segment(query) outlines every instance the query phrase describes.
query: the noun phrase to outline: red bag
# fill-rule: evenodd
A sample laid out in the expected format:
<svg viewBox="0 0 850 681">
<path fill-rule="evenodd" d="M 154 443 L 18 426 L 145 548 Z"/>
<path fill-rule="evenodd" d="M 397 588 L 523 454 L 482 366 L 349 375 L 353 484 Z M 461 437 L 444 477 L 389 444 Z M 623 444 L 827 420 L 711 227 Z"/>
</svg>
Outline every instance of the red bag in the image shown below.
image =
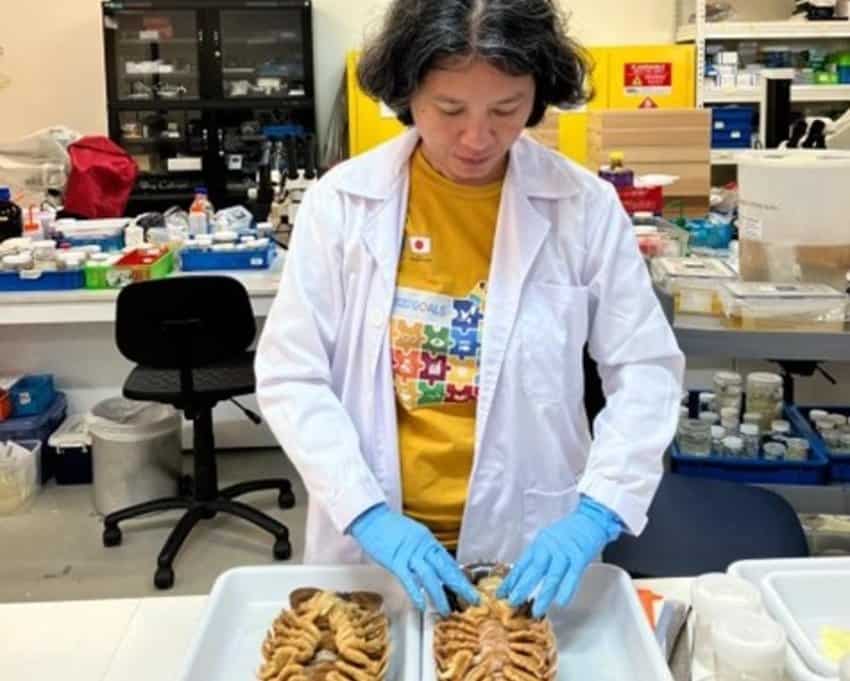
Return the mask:
<svg viewBox="0 0 850 681">
<path fill-rule="evenodd" d="M 64 208 L 66 212 L 88 219 L 123 217 L 128 200 L 138 178 L 138 166 L 126 151 L 107 138 L 99 136 L 87 136 L 70 145 L 68 149 L 71 161 L 71 170 L 65 191 Z"/>
</svg>

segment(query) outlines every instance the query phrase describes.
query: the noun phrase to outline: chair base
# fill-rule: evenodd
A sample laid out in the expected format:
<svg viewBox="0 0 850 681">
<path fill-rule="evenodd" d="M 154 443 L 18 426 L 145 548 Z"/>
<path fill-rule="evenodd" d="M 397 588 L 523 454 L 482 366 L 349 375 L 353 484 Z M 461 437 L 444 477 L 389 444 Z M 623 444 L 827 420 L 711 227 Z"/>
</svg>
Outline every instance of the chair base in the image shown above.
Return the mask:
<svg viewBox="0 0 850 681">
<path fill-rule="evenodd" d="M 287 560 L 292 556 L 288 528 L 273 518 L 235 499 L 247 493 L 266 490 L 279 490 L 278 503 L 282 509 L 293 508 L 295 501 L 290 482 L 284 478 L 240 483 L 220 490 L 214 499 L 204 500 L 189 495 L 153 500 L 108 514 L 104 519 L 103 542 L 105 548 L 120 545 L 122 536 L 119 524 L 124 521 L 158 512 L 181 509 L 186 511 L 170 534 L 158 557 L 154 583 L 158 589 L 168 589 L 173 586 L 174 580 L 173 562 L 193 527 L 201 520 L 215 518 L 217 514 L 224 513 L 238 517 L 266 531 L 274 537 L 273 556 L 278 560 Z"/>
</svg>

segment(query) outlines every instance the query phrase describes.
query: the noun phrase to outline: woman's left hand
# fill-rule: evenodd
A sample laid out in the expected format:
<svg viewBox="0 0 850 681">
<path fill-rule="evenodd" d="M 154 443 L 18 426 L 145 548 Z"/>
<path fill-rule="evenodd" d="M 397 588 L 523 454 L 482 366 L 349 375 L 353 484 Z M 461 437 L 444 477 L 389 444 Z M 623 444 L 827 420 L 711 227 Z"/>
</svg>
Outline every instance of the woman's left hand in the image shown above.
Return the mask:
<svg viewBox="0 0 850 681">
<path fill-rule="evenodd" d="M 524 553 L 505 579 L 497 592 L 498 598 L 507 598 L 512 607 L 518 607 L 528 599 L 540 583 L 540 589 L 534 600 L 532 616 L 540 619 L 547 613 L 553 601 L 559 607 L 564 607 L 569 603 L 587 566 L 604 548 L 607 544 L 617 538 L 623 529 L 618 517 L 604 506 L 587 497 L 582 498 L 576 510 L 564 519 L 542 530 Z"/>
</svg>

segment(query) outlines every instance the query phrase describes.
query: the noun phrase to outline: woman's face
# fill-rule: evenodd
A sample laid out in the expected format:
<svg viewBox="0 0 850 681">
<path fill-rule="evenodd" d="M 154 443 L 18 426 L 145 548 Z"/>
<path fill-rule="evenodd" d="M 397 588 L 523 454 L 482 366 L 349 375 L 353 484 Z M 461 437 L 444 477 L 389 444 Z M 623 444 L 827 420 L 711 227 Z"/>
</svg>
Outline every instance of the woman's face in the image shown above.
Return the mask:
<svg viewBox="0 0 850 681">
<path fill-rule="evenodd" d="M 411 105 L 414 122 L 421 136 L 425 157 L 438 172 L 457 183 L 474 185 L 491 183 L 500 179 L 505 173 L 508 150 L 524 129 L 533 108 L 536 83 L 531 75 L 511 76 L 482 60 L 458 58 L 431 69 L 414 95 Z"/>
</svg>

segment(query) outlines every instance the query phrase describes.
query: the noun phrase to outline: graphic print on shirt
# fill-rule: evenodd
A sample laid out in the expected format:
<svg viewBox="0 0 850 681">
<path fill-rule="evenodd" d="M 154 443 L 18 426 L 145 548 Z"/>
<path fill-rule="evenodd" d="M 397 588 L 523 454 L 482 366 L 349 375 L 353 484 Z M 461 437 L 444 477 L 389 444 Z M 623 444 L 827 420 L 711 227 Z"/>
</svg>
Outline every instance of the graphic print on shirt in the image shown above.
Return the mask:
<svg viewBox="0 0 850 681">
<path fill-rule="evenodd" d="M 408 411 L 423 407 L 449 403 L 459 404 L 478 400 L 478 377 L 485 310 L 486 283 L 482 281 L 465 298 L 457 298 L 437 293 L 402 287 L 397 288 L 392 317 L 391 336 L 394 380 L 398 397 Z"/>
</svg>

